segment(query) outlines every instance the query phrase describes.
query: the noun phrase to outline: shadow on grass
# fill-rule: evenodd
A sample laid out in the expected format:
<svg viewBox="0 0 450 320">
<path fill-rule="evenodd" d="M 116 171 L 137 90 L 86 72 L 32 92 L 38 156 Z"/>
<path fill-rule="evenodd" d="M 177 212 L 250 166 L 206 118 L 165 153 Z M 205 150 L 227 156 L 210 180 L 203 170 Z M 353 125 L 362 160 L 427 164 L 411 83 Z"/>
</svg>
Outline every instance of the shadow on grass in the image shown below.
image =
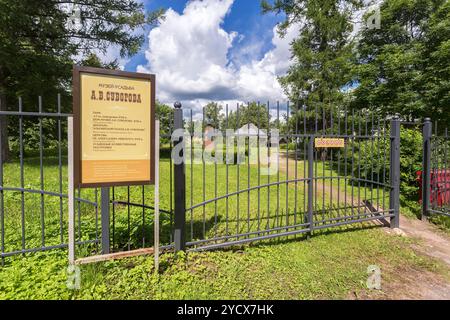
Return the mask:
<svg viewBox="0 0 450 320">
<path fill-rule="evenodd" d="M 381 228 L 386 227 L 382 225 L 365 223 L 363 226 L 356 224 L 352 224 L 346 225 L 339 227 L 332 227 L 313 231 L 312 235 L 308 236 L 308 232 L 300 233 L 297 235 L 285 236 L 281 236 L 281 237 L 263 240 L 256 240 L 246 244 L 236 245 L 231 245 L 228 247 L 219 248 L 210 250 L 207 251 L 221 251 L 225 252 L 229 251 L 234 252 L 241 252 L 246 247 L 259 248 L 279 245 L 283 244 L 287 244 L 300 241 L 309 241 L 309 239 L 320 236 L 325 236 L 331 234 L 338 234 L 347 233 L 351 234 L 355 232 L 359 232 L 363 230 L 369 230 Z"/>
</svg>

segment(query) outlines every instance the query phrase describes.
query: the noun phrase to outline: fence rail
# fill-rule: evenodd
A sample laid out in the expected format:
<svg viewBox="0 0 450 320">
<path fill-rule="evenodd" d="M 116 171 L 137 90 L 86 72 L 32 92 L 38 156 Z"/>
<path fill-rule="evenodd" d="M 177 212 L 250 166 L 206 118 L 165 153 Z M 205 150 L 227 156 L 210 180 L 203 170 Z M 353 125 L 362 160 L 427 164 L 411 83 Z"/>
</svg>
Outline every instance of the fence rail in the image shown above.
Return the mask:
<svg viewBox="0 0 450 320">
<path fill-rule="evenodd" d="M 0 118 L 6 118 L 9 129 L 13 129 L 17 134 L 9 138 L 11 158 L 9 162 L 4 160 L 0 151 L 0 255 L 3 264 L 5 258 L 22 254 L 68 247 L 67 192 L 67 120 L 72 114 L 62 112 L 61 98 L 58 94 L 56 105 L 46 109 L 42 97 L 37 98 L 38 111 L 29 111 L 31 106 L 24 106 L 21 98 L 18 99 L 18 110 L 0 111 Z M 152 245 L 153 237 L 152 229 L 153 213 L 152 186 L 131 186 L 129 187 L 115 187 L 104 191 L 96 188 L 86 189 L 75 188 L 76 241 L 78 257 L 104 252 L 126 250 Z M 173 204 L 171 194 L 161 209 L 163 215 L 161 223 L 167 237 L 163 238 L 162 246 L 171 246 L 172 236 L 172 212 Z M 168 177 L 161 182 L 163 190 L 168 194 L 172 193 L 172 171 L 168 169 Z M 111 221 L 102 227 L 101 222 L 102 211 L 112 211 Z M 111 248 L 105 248 L 104 230 L 107 226 L 111 230 L 110 237 Z M 170 157 L 166 162 L 165 170 L 170 168 L 172 164 Z M 167 140 L 170 140 L 170 133 L 160 135 Z M 2 150 L 2 139 L 0 139 L 0 150 Z M 0 121 L 0 126 L 6 122 Z"/>
</svg>

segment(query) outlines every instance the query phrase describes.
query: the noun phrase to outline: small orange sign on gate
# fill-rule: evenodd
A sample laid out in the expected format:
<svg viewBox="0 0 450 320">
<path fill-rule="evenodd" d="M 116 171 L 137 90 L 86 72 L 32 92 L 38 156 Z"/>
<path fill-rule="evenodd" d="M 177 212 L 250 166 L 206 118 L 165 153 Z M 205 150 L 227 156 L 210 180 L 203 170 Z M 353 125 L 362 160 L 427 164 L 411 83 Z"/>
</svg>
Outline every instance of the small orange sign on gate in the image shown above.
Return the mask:
<svg viewBox="0 0 450 320">
<path fill-rule="evenodd" d="M 343 138 L 315 138 L 315 147 L 318 148 L 342 148 L 345 146 L 345 142 Z"/>
</svg>

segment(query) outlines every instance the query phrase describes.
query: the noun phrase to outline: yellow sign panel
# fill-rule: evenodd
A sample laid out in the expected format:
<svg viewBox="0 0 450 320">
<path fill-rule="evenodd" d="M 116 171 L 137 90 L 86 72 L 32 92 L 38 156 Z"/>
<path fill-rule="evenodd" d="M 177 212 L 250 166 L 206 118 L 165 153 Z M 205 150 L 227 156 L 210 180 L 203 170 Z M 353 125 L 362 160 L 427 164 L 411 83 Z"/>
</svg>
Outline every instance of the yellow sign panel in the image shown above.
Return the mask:
<svg viewBox="0 0 450 320">
<path fill-rule="evenodd" d="M 345 142 L 343 138 L 315 138 L 315 147 L 318 148 L 341 148 L 345 146 Z"/>
<path fill-rule="evenodd" d="M 154 85 L 151 75 L 133 74 L 117 71 L 98 70 L 93 73 L 90 67 L 87 71 L 80 67 L 78 76 L 79 94 L 78 126 L 79 130 L 79 184 L 83 186 L 151 183 L 153 179 L 152 147 L 154 112 Z"/>
</svg>

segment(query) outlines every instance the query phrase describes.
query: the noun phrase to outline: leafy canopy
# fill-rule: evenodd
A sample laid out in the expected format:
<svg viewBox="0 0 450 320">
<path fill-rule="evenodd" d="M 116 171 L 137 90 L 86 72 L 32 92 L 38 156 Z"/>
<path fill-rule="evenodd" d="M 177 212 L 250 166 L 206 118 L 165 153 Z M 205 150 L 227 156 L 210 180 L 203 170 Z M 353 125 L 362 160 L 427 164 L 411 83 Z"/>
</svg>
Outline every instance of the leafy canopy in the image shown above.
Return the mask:
<svg viewBox="0 0 450 320">
<path fill-rule="evenodd" d="M 385 0 L 381 6 L 381 29 L 362 29 L 357 50 L 359 57 L 354 66 L 356 76 L 354 80 L 358 85 L 354 91 L 353 106 L 360 108 L 368 106 L 376 110 L 382 115 L 397 114 L 409 120 L 425 117 L 442 120 L 445 124 L 450 122 L 450 2 L 443 0 Z"/>
</svg>

